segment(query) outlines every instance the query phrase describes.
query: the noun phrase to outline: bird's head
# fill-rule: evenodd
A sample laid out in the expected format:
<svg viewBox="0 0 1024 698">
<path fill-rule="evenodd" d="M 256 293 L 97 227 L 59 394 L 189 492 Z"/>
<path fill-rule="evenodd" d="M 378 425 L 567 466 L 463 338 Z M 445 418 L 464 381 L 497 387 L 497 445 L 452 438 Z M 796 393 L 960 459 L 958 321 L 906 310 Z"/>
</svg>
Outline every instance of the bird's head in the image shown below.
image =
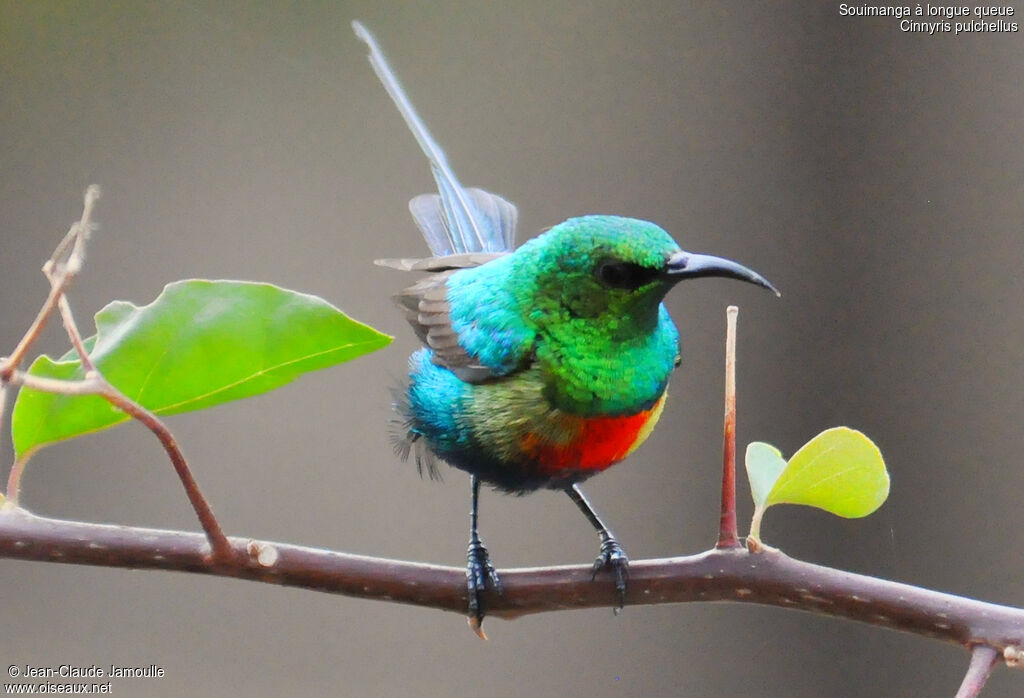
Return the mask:
<svg viewBox="0 0 1024 698">
<path fill-rule="evenodd" d="M 662 228 L 650 222 L 623 217 L 591 215 L 567 220 L 526 244 L 514 255 L 521 258 L 519 270 L 532 276 L 532 311 L 538 321 L 596 322 L 613 329 L 619 327 L 625 332 L 636 331 L 636 323 L 656 322 L 658 304 L 669 290 L 685 279 L 704 277 L 723 277 L 749 282 L 778 293 L 774 286 L 757 273 L 737 263 L 715 256 L 685 252 Z"/>
</svg>

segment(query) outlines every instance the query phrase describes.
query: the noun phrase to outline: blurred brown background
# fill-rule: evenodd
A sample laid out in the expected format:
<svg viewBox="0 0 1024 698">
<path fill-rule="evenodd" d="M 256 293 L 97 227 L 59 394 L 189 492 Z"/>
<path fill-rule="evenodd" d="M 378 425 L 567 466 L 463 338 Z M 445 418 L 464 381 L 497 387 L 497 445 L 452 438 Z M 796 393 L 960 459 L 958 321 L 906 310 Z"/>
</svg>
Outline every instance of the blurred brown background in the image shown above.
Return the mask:
<svg viewBox="0 0 1024 698">
<path fill-rule="evenodd" d="M 249 401 L 169 419 L 228 533 L 399 558 L 462 565 L 468 502 L 467 477 L 452 471 L 443 486 L 423 481 L 393 457 L 386 436 L 389 393 L 416 342 L 387 297 L 412 278 L 370 265 L 373 258 L 424 253 L 405 202 L 433 186 L 426 163 L 373 73 L 348 23 L 358 17 L 374 31 L 464 184 L 485 186 L 520 204 L 522 239 L 571 215 L 601 211 L 654 219 L 688 249 L 726 255 L 755 267 L 784 290 L 780 302 L 752 287 L 714 280 L 686 284 L 667 300 L 683 335 L 684 355 L 661 426 L 634 458 L 592 482 L 587 490 L 635 559 L 697 552 L 714 542 L 718 503 L 724 307 L 740 304 L 739 440 L 769 440 L 788 454 L 823 428 L 846 423 L 879 443 L 893 476 L 892 498 L 870 519 L 847 522 L 813 510 L 780 507 L 765 518 L 765 540 L 800 558 L 1003 603 L 1024 605 L 1022 474 L 1024 198 L 1024 37 L 1020 33 L 959 36 L 902 33 L 895 18 L 841 18 L 836 2 L 461 3 L 285 2 L 0 2 L 0 299 L 0 348 L 10 351 L 47 291 L 38 267 L 78 212 L 86 184 L 102 184 L 98 233 L 71 299 L 82 323 L 112 298 L 148 303 L 168 281 L 194 276 L 265 280 L 320 295 L 397 338 L 386 350 Z M 5 664 L 158 664 L 168 678 L 114 682 L 115 693 L 134 696 L 429 695 L 921 696 L 954 694 L 968 658 L 956 647 L 859 625 L 761 607 L 701 604 L 568 612 L 489 623 L 490 643 L 477 641 L 458 615 L 202 576 L 0 561 L 0 660 Z M 197 530 L 179 484 L 156 441 L 134 424 L 49 449 L 37 456 L 25 478 L 24 503 L 39 514 Z M 487 492 L 482 500 L 481 531 L 500 567 L 588 562 L 598 545 L 587 523 L 563 496 L 546 492 L 518 500 Z M 1024 695 L 1023 677 L 1001 670 L 985 695 Z M 58 354 L 66 347 L 56 326 L 43 347 Z M 751 509 L 744 479 L 740 486 L 743 526 Z"/>
</svg>

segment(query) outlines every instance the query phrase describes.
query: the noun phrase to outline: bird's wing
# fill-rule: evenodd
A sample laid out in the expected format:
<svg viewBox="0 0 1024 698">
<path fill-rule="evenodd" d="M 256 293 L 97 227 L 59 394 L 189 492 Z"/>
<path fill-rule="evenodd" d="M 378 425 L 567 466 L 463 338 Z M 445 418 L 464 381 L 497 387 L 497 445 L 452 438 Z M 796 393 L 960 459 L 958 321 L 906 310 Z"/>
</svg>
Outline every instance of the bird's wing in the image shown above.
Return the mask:
<svg viewBox="0 0 1024 698">
<path fill-rule="evenodd" d="M 375 39 L 360 22 L 352 22 L 356 35 L 370 48 L 369 61 L 428 159 L 439 193 L 417 196 L 410 201 L 410 211 L 435 257 L 468 253 L 493 253 L 513 250 L 517 215 L 516 206 L 497 195 L 475 188 L 466 189 L 460 184 L 447 162 L 444 152 L 437 144 L 418 115 L 387 62 Z"/>
<path fill-rule="evenodd" d="M 466 382 L 477 383 L 513 373 L 525 367 L 532 356 L 533 334 L 509 315 L 514 313 L 504 300 L 484 291 L 486 299 L 480 300 L 464 295 L 460 295 L 464 303 L 473 305 L 472 322 L 460 321 L 458 308 L 454 314 L 448 294 L 448 281 L 460 268 L 430 274 L 393 297 L 422 343 L 433 351 L 434 364 L 446 367 Z"/>
</svg>

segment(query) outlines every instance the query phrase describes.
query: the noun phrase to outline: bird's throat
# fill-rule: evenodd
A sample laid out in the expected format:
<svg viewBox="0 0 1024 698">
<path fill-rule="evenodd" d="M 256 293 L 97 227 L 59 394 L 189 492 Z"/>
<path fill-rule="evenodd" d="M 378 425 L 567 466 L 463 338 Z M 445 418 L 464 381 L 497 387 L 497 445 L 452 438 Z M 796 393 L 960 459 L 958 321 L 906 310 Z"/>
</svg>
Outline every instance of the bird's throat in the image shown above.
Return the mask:
<svg viewBox="0 0 1024 698">
<path fill-rule="evenodd" d="M 622 339 L 610 339 L 608 327 L 596 327 L 582 323 L 568 328 L 550 328 L 536 348 L 536 361 L 544 386 L 544 396 L 551 407 L 573 415 L 589 417 L 607 417 L 630 416 L 651 410 L 664 391 L 678 355 L 678 335 L 665 311 L 661 309 L 659 321 L 652 332 L 636 333 Z"/>
</svg>

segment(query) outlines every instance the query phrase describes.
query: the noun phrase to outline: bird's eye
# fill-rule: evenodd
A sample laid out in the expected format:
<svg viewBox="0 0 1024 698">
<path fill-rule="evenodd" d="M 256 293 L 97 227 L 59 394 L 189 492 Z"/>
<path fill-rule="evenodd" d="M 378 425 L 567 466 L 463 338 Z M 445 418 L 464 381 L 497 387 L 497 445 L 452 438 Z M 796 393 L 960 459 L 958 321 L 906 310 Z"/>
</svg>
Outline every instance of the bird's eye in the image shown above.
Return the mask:
<svg viewBox="0 0 1024 698">
<path fill-rule="evenodd" d="M 612 261 L 606 261 L 599 264 L 597 271 L 598 279 L 607 286 L 615 288 L 634 290 L 652 281 L 658 275 L 659 270 L 628 262 Z"/>
</svg>

